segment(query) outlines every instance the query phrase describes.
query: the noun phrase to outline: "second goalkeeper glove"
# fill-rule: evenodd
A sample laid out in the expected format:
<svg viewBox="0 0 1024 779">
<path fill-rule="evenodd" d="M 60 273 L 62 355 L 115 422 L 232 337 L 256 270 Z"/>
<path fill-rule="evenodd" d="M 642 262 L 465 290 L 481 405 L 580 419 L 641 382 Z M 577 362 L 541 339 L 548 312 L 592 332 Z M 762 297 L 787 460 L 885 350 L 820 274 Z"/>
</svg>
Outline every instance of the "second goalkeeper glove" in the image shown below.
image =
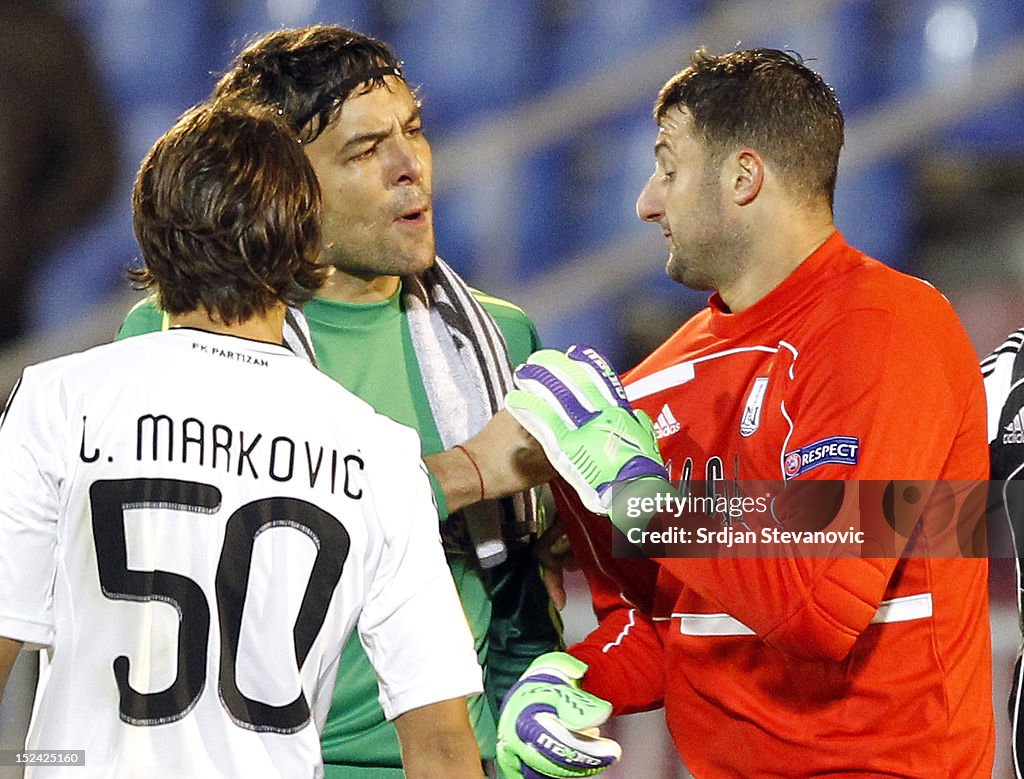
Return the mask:
<svg viewBox="0 0 1024 779">
<path fill-rule="evenodd" d="M 611 713 L 611 704 L 580 689 L 579 681 L 588 668 L 585 663 L 564 652 L 551 652 L 537 657 L 505 697 L 498 724 L 497 760 L 505 779 L 567 779 L 593 776 L 603 771 L 619 759 L 622 749 L 616 741 L 599 736 L 597 727 L 605 722 Z"/>
</svg>

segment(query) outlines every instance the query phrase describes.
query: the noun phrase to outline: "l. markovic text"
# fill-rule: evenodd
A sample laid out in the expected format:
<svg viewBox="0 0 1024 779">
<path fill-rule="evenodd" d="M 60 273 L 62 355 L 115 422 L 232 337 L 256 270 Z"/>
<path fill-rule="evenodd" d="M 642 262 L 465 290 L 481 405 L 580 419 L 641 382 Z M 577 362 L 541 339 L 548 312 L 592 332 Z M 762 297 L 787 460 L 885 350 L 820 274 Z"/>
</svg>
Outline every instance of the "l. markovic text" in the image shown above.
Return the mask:
<svg viewBox="0 0 1024 779">
<path fill-rule="evenodd" d="M 206 422 L 196 417 L 187 417 L 178 422 L 168 415 L 148 413 L 138 417 L 136 422 L 134 455 L 137 462 L 155 462 L 178 463 L 258 479 L 266 477 L 278 482 L 285 482 L 295 479 L 308 480 L 309 488 L 324 487 L 333 495 L 339 491 L 354 499 L 361 497 L 361 489 L 357 486 L 358 474 L 366 467 L 363 458 L 358 453 L 343 453 L 332 447 L 309 441 L 297 441 L 286 435 L 271 436 L 263 433 L 238 429 L 223 424 Z M 96 462 L 103 454 L 101 446 L 90 443 L 87 416 L 84 420 L 79 459 L 86 463 Z M 113 457 L 109 454 L 106 461 L 113 462 Z"/>
</svg>

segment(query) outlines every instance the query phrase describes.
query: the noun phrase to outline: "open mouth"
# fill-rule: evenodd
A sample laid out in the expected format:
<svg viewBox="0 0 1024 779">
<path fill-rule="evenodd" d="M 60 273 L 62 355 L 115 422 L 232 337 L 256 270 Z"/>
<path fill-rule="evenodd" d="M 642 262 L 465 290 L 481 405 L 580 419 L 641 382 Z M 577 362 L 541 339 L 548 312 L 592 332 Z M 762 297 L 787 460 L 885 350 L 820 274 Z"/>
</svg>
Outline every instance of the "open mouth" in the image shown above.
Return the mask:
<svg viewBox="0 0 1024 779">
<path fill-rule="evenodd" d="M 422 207 L 410 208 L 397 216 L 395 220 L 396 222 L 412 224 L 419 224 L 426 221 L 426 216 L 428 209 L 427 205 Z"/>
</svg>

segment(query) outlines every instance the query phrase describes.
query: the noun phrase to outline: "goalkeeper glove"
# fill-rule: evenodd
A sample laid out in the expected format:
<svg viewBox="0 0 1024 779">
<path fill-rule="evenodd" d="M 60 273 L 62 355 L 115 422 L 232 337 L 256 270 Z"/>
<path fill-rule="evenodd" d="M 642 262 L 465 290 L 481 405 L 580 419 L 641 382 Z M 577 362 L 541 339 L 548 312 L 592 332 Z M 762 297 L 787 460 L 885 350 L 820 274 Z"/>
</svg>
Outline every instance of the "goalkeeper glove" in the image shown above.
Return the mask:
<svg viewBox="0 0 1024 779">
<path fill-rule="evenodd" d="M 588 777 L 602 772 L 621 757 L 621 748 L 616 741 L 599 737 L 597 727 L 605 722 L 611 713 L 611 704 L 580 689 L 579 681 L 588 668 L 585 663 L 566 653 L 552 652 L 537 657 L 505 697 L 498 724 L 497 761 L 505 779 L 536 779 Z"/>
<path fill-rule="evenodd" d="M 594 513 L 608 514 L 611 507 L 611 487 L 613 483 L 649 477 L 667 480 L 668 476 L 661 457 L 650 418 L 644 412 L 632 410 L 617 375 L 602 356 L 591 347 L 574 345 L 564 354 L 555 350 L 539 350 L 514 371 L 516 387 L 506 396 L 506 408 L 540 444 L 552 466 L 576 490 L 585 506 Z"/>
</svg>

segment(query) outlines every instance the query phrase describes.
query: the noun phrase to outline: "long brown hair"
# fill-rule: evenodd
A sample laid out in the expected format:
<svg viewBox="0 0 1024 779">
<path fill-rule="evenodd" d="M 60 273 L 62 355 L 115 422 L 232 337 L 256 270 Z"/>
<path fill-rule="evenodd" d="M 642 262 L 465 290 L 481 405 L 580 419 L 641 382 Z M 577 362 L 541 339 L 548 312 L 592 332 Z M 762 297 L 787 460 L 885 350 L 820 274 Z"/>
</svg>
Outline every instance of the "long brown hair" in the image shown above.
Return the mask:
<svg viewBox="0 0 1024 779">
<path fill-rule="evenodd" d="M 143 255 L 144 267 L 129 272 L 139 288 L 156 287 L 161 308 L 168 313 L 184 313 L 204 309 L 211 317 L 228 323 L 245 321 L 279 303 L 300 304 L 321 287 L 328 270 L 317 265 L 321 221 L 320 190 L 313 169 L 288 127 L 267 110 L 231 101 L 217 101 L 188 110 L 155 144 L 142 162 L 133 191 L 134 230 Z"/>
</svg>

